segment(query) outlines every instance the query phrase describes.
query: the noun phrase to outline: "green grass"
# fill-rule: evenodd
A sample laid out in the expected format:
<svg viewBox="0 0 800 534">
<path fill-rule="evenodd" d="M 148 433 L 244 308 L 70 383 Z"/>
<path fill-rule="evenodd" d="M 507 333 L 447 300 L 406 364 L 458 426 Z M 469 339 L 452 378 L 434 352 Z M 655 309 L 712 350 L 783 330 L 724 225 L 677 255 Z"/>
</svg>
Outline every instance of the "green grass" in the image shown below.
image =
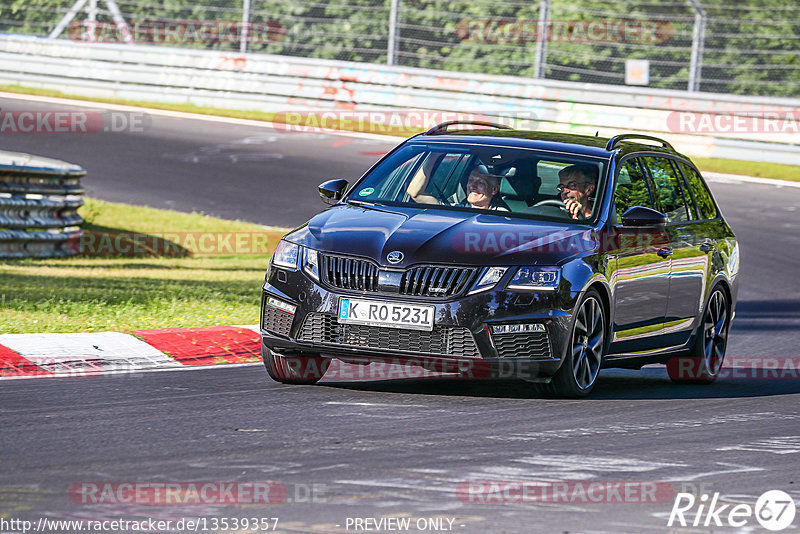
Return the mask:
<svg viewBox="0 0 800 534">
<path fill-rule="evenodd" d="M 230 110 L 198 106 L 190 104 L 169 104 L 108 98 L 90 97 L 69 94 L 54 90 L 24 87 L 17 85 L 0 85 L 0 92 L 4 92 L 74 99 L 175 111 L 245 119 L 269 122 L 283 122 L 284 117 L 279 113 L 238 110 Z M 717 172 L 786 180 L 800 181 L 800 166 L 717 158 L 692 158 L 702 172 Z M 380 125 L 367 128 L 373 133 L 384 133 L 388 135 L 407 137 L 422 131 L 408 128 L 390 128 Z M 353 124 L 343 123 L 339 125 L 342 130 L 351 130 L 356 129 Z"/>
<path fill-rule="evenodd" d="M 155 256 L 145 251 L 138 255 L 116 256 L 89 254 L 67 258 L 32 260 L 0 260 L 0 333 L 73 332 L 246 324 L 258 324 L 260 290 L 270 251 L 240 254 L 212 254 L 182 240 L 184 256 Z M 81 213 L 88 221 L 83 229 L 94 232 L 123 231 L 152 235 L 168 232 L 178 235 L 182 232 L 235 233 L 266 235 L 265 246 L 271 249 L 285 229 L 269 229 L 248 223 L 222 220 L 195 213 L 189 214 L 117 204 L 88 199 Z"/>
<path fill-rule="evenodd" d="M 795 181 L 800 181 L 800 166 L 762 162 L 754 162 L 748 161 L 713 158 L 692 158 L 692 160 L 702 172 L 715 172 L 784 180 Z"/>
</svg>

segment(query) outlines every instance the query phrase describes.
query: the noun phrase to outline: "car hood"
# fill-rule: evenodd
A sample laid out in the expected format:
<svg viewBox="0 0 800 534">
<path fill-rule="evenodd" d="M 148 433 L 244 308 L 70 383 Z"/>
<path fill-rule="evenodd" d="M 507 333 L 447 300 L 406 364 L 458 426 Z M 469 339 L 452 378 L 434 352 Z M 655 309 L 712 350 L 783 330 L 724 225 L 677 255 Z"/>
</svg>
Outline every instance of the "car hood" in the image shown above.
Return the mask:
<svg viewBox="0 0 800 534">
<path fill-rule="evenodd" d="M 595 232 L 588 226 L 563 224 L 508 217 L 491 213 L 476 213 L 433 208 L 432 209 L 359 206 L 340 204 L 314 217 L 306 224 L 285 237 L 289 241 L 325 252 L 371 258 L 381 265 L 400 268 L 419 263 L 472 265 L 557 265 L 573 257 L 595 250 L 596 244 Z M 401 251 L 404 259 L 395 263 L 388 262 L 386 255 L 394 251 Z"/>
</svg>

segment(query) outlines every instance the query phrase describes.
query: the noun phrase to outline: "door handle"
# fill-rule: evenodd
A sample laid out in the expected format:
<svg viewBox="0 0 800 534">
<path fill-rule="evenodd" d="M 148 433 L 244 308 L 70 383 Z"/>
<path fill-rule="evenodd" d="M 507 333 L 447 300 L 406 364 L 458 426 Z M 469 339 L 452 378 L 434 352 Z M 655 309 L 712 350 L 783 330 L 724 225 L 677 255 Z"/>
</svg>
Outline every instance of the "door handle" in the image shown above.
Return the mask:
<svg viewBox="0 0 800 534">
<path fill-rule="evenodd" d="M 673 251 L 671 248 L 665 247 L 666 248 L 662 248 L 657 251 L 657 255 L 663 258 L 666 258 L 671 255 Z"/>
<path fill-rule="evenodd" d="M 704 243 L 699 246 L 699 250 L 704 253 L 712 251 L 715 247 L 713 243 L 710 243 L 706 242 L 708 243 Z"/>
</svg>

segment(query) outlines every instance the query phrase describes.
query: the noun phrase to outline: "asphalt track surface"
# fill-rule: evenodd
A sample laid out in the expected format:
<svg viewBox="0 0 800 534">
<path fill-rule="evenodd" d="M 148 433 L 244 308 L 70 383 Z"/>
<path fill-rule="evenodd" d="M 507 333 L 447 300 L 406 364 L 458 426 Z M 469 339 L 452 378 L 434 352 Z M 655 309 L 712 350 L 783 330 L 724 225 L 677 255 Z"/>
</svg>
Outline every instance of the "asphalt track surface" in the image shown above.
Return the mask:
<svg viewBox="0 0 800 534">
<path fill-rule="evenodd" d="M 285 386 L 270 381 L 261 366 L 233 366 L 205 370 L 157 372 L 78 379 L 7 380 L 0 382 L 0 517 L 98 519 L 279 517 L 279 532 L 358 532 L 354 519 L 411 517 L 412 533 L 419 518 L 439 518 L 455 532 L 735 532 L 733 527 L 668 528 L 667 521 L 677 490 L 720 495 L 720 503 L 753 503 L 765 490 L 783 489 L 800 504 L 800 381 L 795 374 L 781 378 L 761 372 L 723 378 L 710 387 L 671 385 L 662 366 L 638 371 L 605 370 L 589 400 L 543 400 L 524 382 L 439 379 L 325 380 L 317 386 Z M 98 198 L 208 213 L 282 227 L 298 224 L 323 207 L 314 189 L 325 177 L 357 177 L 392 143 L 326 135 L 287 134 L 262 128 L 153 116 L 151 127 L 141 134 L 2 135 L 0 148 L 43 154 L 82 164 L 90 172 L 84 181 L 90 194 Z M 800 188 L 714 182 L 712 188 L 743 249 L 738 310 L 729 341 L 728 358 L 796 358 L 800 339 Z M 94 505 L 71 501 L 67 490 L 79 482 L 277 482 L 286 488 L 287 498 L 271 505 L 173 504 L 167 507 L 125 503 Z M 564 497 L 552 502 L 515 502 L 515 495 L 476 492 L 470 500 L 456 491 L 470 481 L 539 481 L 656 483 L 670 492 L 643 503 L 635 495 L 605 503 Z M 0 99 L 2 109 L 51 109 L 55 106 Z M 751 516 L 747 531 L 764 531 Z M 685 517 L 693 521 L 697 505 Z"/>
</svg>

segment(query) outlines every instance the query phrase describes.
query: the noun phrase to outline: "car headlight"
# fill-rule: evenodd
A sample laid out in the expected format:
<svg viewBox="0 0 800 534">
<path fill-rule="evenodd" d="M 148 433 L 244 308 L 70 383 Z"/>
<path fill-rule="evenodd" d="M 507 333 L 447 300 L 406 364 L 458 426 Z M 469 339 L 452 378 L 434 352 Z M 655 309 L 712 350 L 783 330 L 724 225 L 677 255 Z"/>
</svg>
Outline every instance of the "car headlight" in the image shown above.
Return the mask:
<svg viewBox="0 0 800 534">
<path fill-rule="evenodd" d="M 304 247 L 304 254 L 303 271 L 315 280 L 319 280 L 319 270 L 318 255 L 316 250 Z"/>
<path fill-rule="evenodd" d="M 300 247 L 298 245 L 281 240 L 273 254 L 272 261 L 274 265 L 287 268 L 297 269 L 298 265 L 299 251 Z"/>
<path fill-rule="evenodd" d="M 468 294 L 470 295 L 476 293 L 492 288 L 500 281 L 508 269 L 507 267 L 487 267 L 478 281 L 475 283 Z"/>
<path fill-rule="evenodd" d="M 523 290 L 546 290 L 553 291 L 558 288 L 560 281 L 560 268 L 556 267 L 520 267 L 517 272 L 507 286 L 508 289 Z"/>
</svg>

